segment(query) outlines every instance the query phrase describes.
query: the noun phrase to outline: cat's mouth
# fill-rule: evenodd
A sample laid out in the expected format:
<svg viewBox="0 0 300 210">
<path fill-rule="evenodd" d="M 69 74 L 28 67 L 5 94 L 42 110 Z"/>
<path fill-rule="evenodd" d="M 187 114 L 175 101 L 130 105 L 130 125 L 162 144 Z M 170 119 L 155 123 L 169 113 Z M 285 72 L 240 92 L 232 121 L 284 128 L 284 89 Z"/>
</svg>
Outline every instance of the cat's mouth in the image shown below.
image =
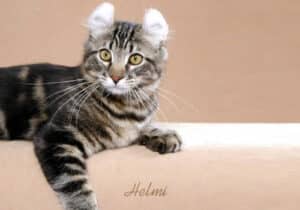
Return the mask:
<svg viewBox="0 0 300 210">
<path fill-rule="evenodd" d="M 128 93 L 130 91 L 129 88 L 125 88 L 114 86 L 116 87 L 111 87 L 105 88 L 111 93 L 117 95 L 124 95 Z"/>
<path fill-rule="evenodd" d="M 102 86 L 110 93 L 114 95 L 124 95 L 129 93 L 131 89 L 132 88 L 125 78 L 121 79 L 117 82 L 113 81 L 111 78 L 107 78 L 102 82 Z"/>
</svg>

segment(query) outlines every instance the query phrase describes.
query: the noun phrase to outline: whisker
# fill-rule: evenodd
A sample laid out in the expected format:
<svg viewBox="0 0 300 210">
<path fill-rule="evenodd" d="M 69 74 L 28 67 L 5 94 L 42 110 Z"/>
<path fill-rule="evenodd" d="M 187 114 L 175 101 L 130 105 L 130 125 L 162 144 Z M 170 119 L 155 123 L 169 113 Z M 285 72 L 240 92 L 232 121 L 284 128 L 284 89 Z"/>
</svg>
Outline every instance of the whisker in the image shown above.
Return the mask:
<svg viewBox="0 0 300 210">
<path fill-rule="evenodd" d="M 76 128 L 78 125 L 78 120 L 80 112 L 82 106 L 84 106 L 86 102 L 90 97 L 100 86 L 100 84 L 97 84 L 95 88 L 90 91 L 90 93 L 87 93 L 85 97 L 83 99 L 79 105 L 79 108 L 76 114 L 76 119 L 75 117 L 76 124 Z"/>
<path fill-rule="evenodd" d="M 193 105 L 190 101 L 185 100 L 185 99 L 180 97 L 174 93 L 169 90 L 165 89 L 164 89 L 160 87 L 159 90 L 163 92 L 166 95 L 168 95 L 172 97 L 172 96 L 180 102 L 185 106 L 191 110 L 192 110 L 198 113 L 201 112 L 195 107 L 197 106 Z"/>
<path fill-rule="evenodd" d="M 165 113 L 160 107 L 157 107 L 157 111 L 159 111 L 157 113 L 161 114 L 162 117 L 164 122 L 170 123 L 169 122 L 169 121 L 166 114 Z"/>
<path fill-rule="evenodd" d="M 80 111 L 80 110 L 82 103 L 82 102 L 89 93 L 90 90 L 88 90 L 92 88 L 96 85 L 97 88 L 99 84 L 100 83 L 96 82 L 94 83 L 87 88 L 85 88 L 83 92 L 77 97 L 76 97 L 75 101 L 72 106 L 70 110 L 71 110 L 70 113 L 71 111 L 70 118 L 70 122 L 72 121 L 73 117 L 73 112 L 75 115 L 76 126 L 78 126 L 78 118 L 76 118 L 78 111 Z"/>
<path fill-rule="evenodd" d="M 158 92 L 159 96 L 163 99 L 166 99 L 164 100 L 170 104 L 170 105 L 174 107 L 177 112 L 179 109 L 177 105 L 175 105 L 177 104 L 173 102 L 168 96 L 164 95 L 163 94 L 162 92 Z"/>
<path fill-rule="evenodd" d="M 60 106 L 59 107 L 54 113 L 52 116 L 51 120 L 50 121 L 50 125 L 53 121 L 53 118 L 54 120 L 56 116 L 59 111 L 66 105 L 73 100 L 79 95 L 87 89 L 92 85 L 95 83 L 92 83 L 92 84 L 82 90 L 81 90 L 74 95 L 72 96 L 65 102 Z"/>
<path fill-rule="evenodd" d="M 71 121 L 73 118 L 73 112 L 75 115 L 76 127 L 78 124 L 78 118 L 76 116 L 78 115 L 82 105 L 82 103 L 87 95 L 88 95 L 90 91 L 89 89 L 90 89 L 96 85 L 97 88 L 98 83 L 96 82 L 90 86 L 79 96 L 77 97 L 76 101 L 73 105 L 71 111 Z"/>
<path fill-rule="evenodd" d="M 42 84 L 30 83 L 23 83 L 21 84 L 28 85 L 47 85 L 56 84 L 69 83 L 81 81 L 85 80 L 83 79 L 76 79 L 74 80 L 69 80 L 54 82 L 43 82 Z"/>
<path fill-rule="evenodd" d="M 48 106 L 50 106 L 55 103 L 57 102 L 65 96 L 80 88 L 86 84 L 88 83 L 80 83 L 82 84 L 75 85 L 68 88 L 67 89 L 69 90 L 63 90 L 56 94 L 55 94 L 52 96 L 51 95 L 49 96 L 47 97 L 49 100 L 50 96 L 51 96 L 52 98 L 55 95 L 59 95 L 50 102 L 49 102 Z M 60 95 L 59 94 L 59 93 L 64 93 Z"/>
<path fill-rule="evenodd" d="M 73 113 L 75 113 L 78 108 L 77 107 L 80 102 L 81 99 L 84 95 L 85 97 L 85 95 L 87 91 L 86 90 L 84 91 L 76 97 L 76 100 L 74 97 L 74 101 L 70 109 L 70 113 L 69 118 L 70 124 L 72 121 L 73 117 Z"/>
<path fill-rule="evenodd" d="M 134 92 L 133 92 L 137 99 L 138 103 L 142 105 L 146 111 L 147 110 L 148 110 L 146 105 L 144 101 L 143 100 L 142 96 L 138 94 L 138 93 L 135 89 Z"/>
<path fill-rule="evenodd" d="M 157 114 L 161 115 L 163 119 L 165 122 L 169 122 L 169 121 L 166 114 L 165 113 L 161 108 L 162 107 L 159 107 L 157 103 L 154 103 L 151 99 L 146 93 L 144 90 L 140 89 L 141 93 L 143 93 L 144 96 L 148 98 L 148 100 L 146 100 L 146 102 L 151 104 L 151 105 L 156 107 L 157 111 Z"/>
<path fill-rule="evenodd" d="M 66 91 L 72 89 L 77 88 L 75 87 L 80 86 L 87 83 L 84 82 L 82 83 L 81 83 L 74 85 L 68 87 L 62 90 L 57 91 L 53 93 L 46 97 L 46 99 L 51 99 L 49 98 L 53 97 L 58 94 Z"/>
</svg>

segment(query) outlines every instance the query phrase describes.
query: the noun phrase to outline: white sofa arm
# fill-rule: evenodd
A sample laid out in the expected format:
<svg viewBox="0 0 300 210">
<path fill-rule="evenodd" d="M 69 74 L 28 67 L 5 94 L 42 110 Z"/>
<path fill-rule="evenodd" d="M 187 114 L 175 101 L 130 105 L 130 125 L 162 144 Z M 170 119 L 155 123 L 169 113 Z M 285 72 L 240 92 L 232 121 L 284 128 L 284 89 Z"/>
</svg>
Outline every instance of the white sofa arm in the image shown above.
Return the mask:
<svg viewBox="0 0 300 210">
<path fill-rule="evenodd" d="M 160 155 L 140 146 L 102 152 L 92 157 L 89 161 L 89 172 L 92 185 L 95 190 L 102 210 L 128 209 L 133 210 L 217 210 L 221 209 L 232 210 L 300 210 L 300 180 L 300 145 L 299 125 L 293 124 L 197 124 L 170 124 L 166 126 L 178 129 L 182 135 L 185 145 L 183 151 L 175 154 Z M 27 142 L 0 142 L 0 210 L 61 210 L 55 195 L 46 182 L 34 156 L 32 144 Z"/>
</svg>

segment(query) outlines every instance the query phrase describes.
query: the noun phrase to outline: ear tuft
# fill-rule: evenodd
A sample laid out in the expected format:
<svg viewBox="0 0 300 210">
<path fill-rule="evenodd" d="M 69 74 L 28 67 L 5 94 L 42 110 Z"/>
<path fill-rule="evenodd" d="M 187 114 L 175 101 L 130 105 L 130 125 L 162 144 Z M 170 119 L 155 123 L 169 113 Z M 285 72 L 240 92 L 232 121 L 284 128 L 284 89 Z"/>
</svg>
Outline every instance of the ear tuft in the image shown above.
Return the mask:
<svg viewBox="0 0 300 210">
<path fill-rule="evenodd" d="M 107 29 L 113 25 L 114 21 L 114 6 L 110 3 L 109 3 L 106 2 L 101 4 L 93 11 L 88 20 L 88 27 L 90 31 L 90 34 L 94 37 L 96 37 L 104 33 Z"/>
<path fill-rule="evenodd" d="M 169 30 L 167 22 L 159 11 L 155 9 L 148 9 L 145 14 L 144 17 L 143 26 L 143 30 L 145 33 L 146 39 L 148 39 L 154 46 L 158 46 L 161 42 L 163 42 L 167 40 Z"/>
</svg>

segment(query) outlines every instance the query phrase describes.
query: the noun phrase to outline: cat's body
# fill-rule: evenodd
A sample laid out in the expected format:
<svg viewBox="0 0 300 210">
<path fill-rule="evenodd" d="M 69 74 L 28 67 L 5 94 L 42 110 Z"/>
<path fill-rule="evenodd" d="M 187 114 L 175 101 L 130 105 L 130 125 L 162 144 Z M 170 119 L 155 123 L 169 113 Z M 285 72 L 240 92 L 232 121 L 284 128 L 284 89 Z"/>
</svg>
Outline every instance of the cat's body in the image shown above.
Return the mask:
<svg viewBox="0 0 300 210">
<path fill-rule="evenodd" d="M 47 122 L 49 118 L 55 111 L 57 109 L 58 103 L 53 103 L 49 106 L 49 102 L 55 100 L 55 95 L 49 98 L 52 94 L 76 83 L 76 80 L 72 83 L 60 83 L 60 81 L 65 81 L 74 80 L 80 78 L 80 72 L 78 67 L 69 67 L 47 64 L 35 64 L 31 65 L 23 65 L 3 68 L 0 68 L 0 115 L 2 123 L 0 128 L 1 138 L 4 139 L 32 139 L 35 133 L 43 122 Z M 34 123 L 33 121 L 38 122 L 40 123 Z"/>
<path fill-rule="evenodd" d="M 86 167 L 86 159 L 93 154 L 103 150 L 123 147 L 135 144 L 141 144 L 156 152 L 163 153 L 175 152 L 180 150 L 181 142 L 177 134 L 173 131 L 165 131 L 152 127 L 150 123 L 157 108 L 157 90 L 167 56 L 166 49 L 164 45 L 168 31 L 167 24 L 159 12 L 153 9 L 146 13 L 143 24 L 138 24 L 113 21 L 113 5 L 106 3 L 99 6 L 89 19 L 90 36 L 85 46 L 85 53 L 82 65 L 75 67 L 69 67 L 47 64 L 38 64 L 9 67 L 0 69 L 0 139 L 34 139 L 35 152 L 45 176 L 66 210 L 99 210 L 95 194 L 89 184 Z"/>
<path fill-rule="evenodd" d="M 153 102 L 146 107 L 133 98 L 123 98 L 116 96 L 109 95 L 109 93 L 101 91 L 101 89 L 90 94 L 89 98 L 85 98 L 89 92 L 83 90 L 88 87 L 84 80 L 80 70 L 80 66 L 70 67 L 47 64 L 33 64 L 4 68 L 0 68 L 0 87 L 3 92 L 0 92 L 1 122 L 0 132 L 2 139 L 32 139 L 42 126 L 50 122 L 62 126 L 73 126 L 73 129 L 81 128 L 84 125 L 89 128 L 89 133 L 94 136 L 95 143 L 101 140 L 95 138 L 108 138 L 110 142 L 96 148 L 102 147 L 102 149 L 126 146 L 130 145 L 138 136 L 140 129 L 149 123 L 156 108 L 156 96 L 152 94 Z"/>
</svg>

